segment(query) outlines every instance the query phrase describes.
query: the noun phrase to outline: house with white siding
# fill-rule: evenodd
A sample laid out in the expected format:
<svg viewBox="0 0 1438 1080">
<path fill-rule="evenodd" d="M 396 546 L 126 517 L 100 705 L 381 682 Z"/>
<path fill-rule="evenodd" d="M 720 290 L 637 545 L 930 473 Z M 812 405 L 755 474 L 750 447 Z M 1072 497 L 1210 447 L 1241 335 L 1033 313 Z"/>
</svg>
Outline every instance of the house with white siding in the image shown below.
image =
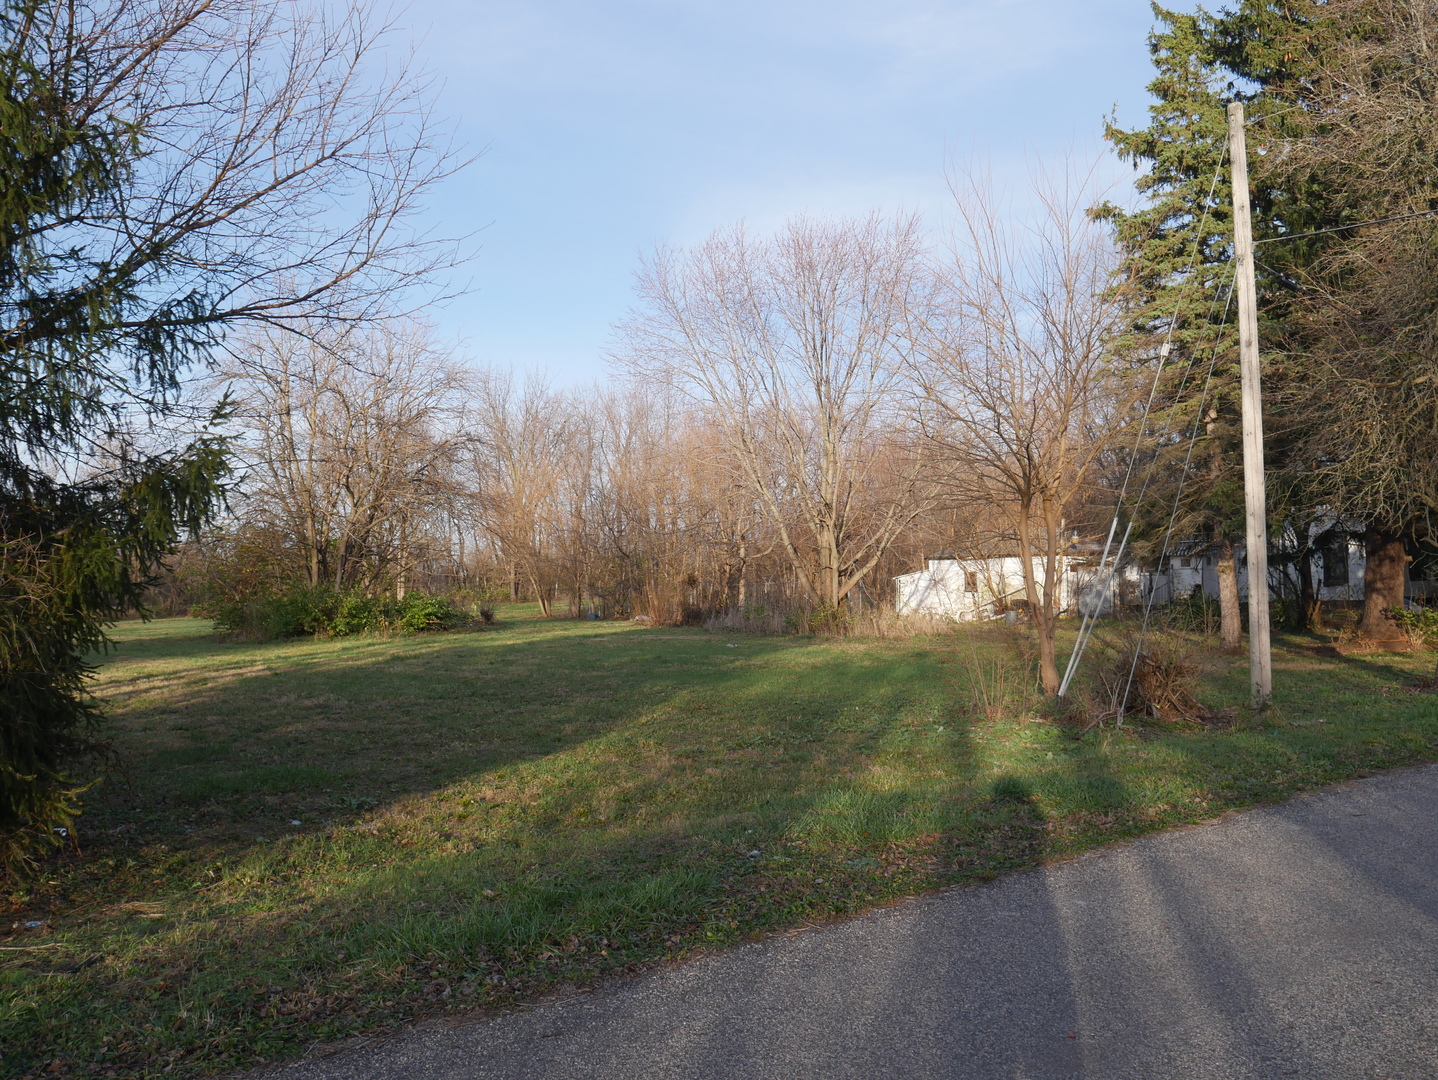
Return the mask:
<svg viewBox="0 0 1438 1080">
<path fill-rule="evenodd" d="M 1016 553 L 980 556 L 944 553 L 926 558 L 924 569 L 895 577 L 896 610 L 900 614 L 925 614 L 961 621 L 987 620 L 1026 610 L 1028 603 L 1021 556 Z M 1076 545 L 1058 559 L 1060 579 L 1057 583 L 1056 605 L 1061 614 L 1110 610 L 1115 603 L 1135 603 L 1141 596 L 1149 575 L 1137 567 L 1126 566 L 1109 582 L 1100 579 L 1098 550 Z M 1045 561 L 1040 557 L 1032 558 L 1034 578 L 1042 584 L 1045 580 Z"/>
<path fill-rule="evenodd" d="M 1314 592 L 1317 599 L 1340 606 L 1360 605 L 1364 596 L 1365 555 L 1362 542 L 1346 532 L 1330 538 L 1317 549 L 1312 566 Z M 1153 577 L 1153 587 L 1158 590 L 1156 600 L 1162 603 L 1200 593 L 1215 598 L 1219 596 L 1218 551 L 1214 545 L 1206 541 L 1191 540 L 1178 543 Z M 1269 592 L 1275 598 L 1299 596 L 1301 585 L 1297 567 L 1272 553 L 1269 562 Z M 1438 593 L 1433 583 L 1425 580 L 1426 568 L 1421 559 L 1411 564 L 1406 596 L 1419 598 Z M 1249 589 L 1246 547 L 1241 541 L 1235 547 L 1239 596 L 1246 601 Z"/>
<path fill-rule="evenodd" d="M 1211 542 L 1196 540 L 1179 541 L 1154 570 L 1127 561 L 1112 574 L 1099 574 L 1101 544 L 1075 541 L 1059 560 L 1061 579 L 1058 583 L 1057 606 L 1062 615 L 1104 613 L 1116 606 L 1137 606 L 1150 597 L 1158 605 L 1200 594 L 1215 598 L 1219 596 L 1218 549 Z M 923 569 L 894 578 L 898 614 L 925 614 L 961 621 L 986 620 L 1027 609 L 1022 557 L 1011 547 L 1001 554 L 985 555 L 943 553 L 926 558 Z M 1312 560 L 1316 598 L 1340 606 L 1362 604 L 1365 554 L 1356 529 L 1339 532 L 1330 522 L 1318 536 L 1329 534 Z M 1410 603 L 1431 602 L 1437 598 L 1438 557 L 1429 553 L 1410 563 L 1406 595 Z M 1270 556 L 1270 596 L 1298 596 L 1300 585 L 1294 564 Z M 1245 601 L 1248 594 L 1247 558 L 1243 543 L 1236 545 L 1239 595 Z M 1041 582 L 1044 577 L 1044 559 L 1033 557 L 1034 575 Z"/>
</svg>

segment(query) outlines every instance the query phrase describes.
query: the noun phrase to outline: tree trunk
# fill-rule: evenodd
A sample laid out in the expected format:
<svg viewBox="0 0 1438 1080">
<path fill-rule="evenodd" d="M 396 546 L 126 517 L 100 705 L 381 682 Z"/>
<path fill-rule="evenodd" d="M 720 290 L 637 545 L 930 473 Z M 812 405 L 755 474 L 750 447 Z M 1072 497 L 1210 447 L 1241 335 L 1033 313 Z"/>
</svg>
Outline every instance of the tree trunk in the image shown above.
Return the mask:
<svg viewBox="0 0 1438 1080">
<path fill-rule="evenodd" d="M 746 604 L 746 576 L 748 559 L 747 552 L 747 541 L 741 541 L 738 552 L 738 566 L 736 596 L 737 607 L 742 612 Z"/>
<path fill-rule="evenodd" d="M 1219 542 L 1219 552 L 1217 569 L 1220 610 L 1220 645 L 1226 651 L 1236 652 L 1241 648 L 1242 624 L 1235 549 L 1232 538 L 1224 536 Z"/>
<path fill-rule="evenodd" d="M 1060 683 L 1060 677 L 1057 669 L 1056 656 L 1055 626 L 1051 620 L 1046 619 L 1037 627 L 1040 658 L 1040 680 L 1043 691 L 1046 695 L 1053 696 L 1057 694 Z"/>
<path fill-rule="evenodd" d="M 822 592 L 820 602 L 823 607 L 832 611 L 837 611 L 840 600 L 839 587 L 839 546 L 837 533 L 831 525 L 823 529 L 819 537 L 820 559 L 820 588 Z"/>
<path fill-rule="evenodd" d="M 547 619 L 552 617 L 552 596 L 550 591 L 542 584 L 537 576 L 530 574 L 530 583 L 534 589 L 537 600 L 541 608 L 542 617 Z"/>
<path fill-rule="evenodd" d="M 306 515 L 304 524 L 307 561 L 307 584 L 313 589 L 318 588 L 322 582 L 319 546 L 317 540 L 317 529 L 315 521 L 312 515 Z"/>
<path fill-rule="evenodd" d="M 1031 531 L 1028 521 L 1029 508 L 1026 504 L 1021 509 L 1017 530 L 1021 555 L 1021 564 L 1030 618 L 1035 628 L 1039 646 L 1040 681 L 1043 692 L 1051 696 L 1057 694 L 1060 681 L 1056 660 L 1055 623 L 1051 603 L 1047 603 L 1052 593 L 1052 582 L 1046 580 L 1041 588 L 1034 566 Z M 1047 569 L 1049 559 L 1045 558 L 1044 564 Z M 1053 537 L 1049 535 L 1050 551 Z"/>
<path fill-rule="evenodd" d="M 1371 642 L 1387 645 L 1406 646 L 1408 640 L 1402 629 L 1389 615 L 1390 609 L 1403 607 L 1406 570 L 1408 560 L 1402 536 L 1396 532 L 1371 524 L 1364 536 L 1366 562 L 1364 576 L 1365 597 L 1363 615 L 1359 630 L 1362 637 Z"/>
<path fill-rule="evenodd" d="M 1046 694 L 1056 695 L 1060 682 L 1056 658 L 1056 637 L 1057 621 L 1061 608 L 1058 592 L 1062 585 L 1062 569 L 1060 556 L 1062 521 L 1058 509 L 1052 500 L 1046 498 L 1043 503 L 1043 515 L 1045 550 L 1042 556 L 1043 580 L 1039 608 L 1041 616 L 1039 628 L 1041 683 Z"/>
<path fill-rule="evenodd" d="M 1300 624 L 1299 629 L 1308 632 L 1319 632 L 1322 628 L 1322 598 L 1315 584 L 1313 569 L 1313 548 L 1309 545 L 1300 556 L 1297 561 L 1300 584 L 1299 604 L 1300 608 Z"/>
<path fill-rule="evenodd" d="M 395 584 L 395 593 L 396 601 L 403 601 L 407 593 L 409 584 L 408 579 L 408 556 L 405 539 L 401 539 L 398 548 L 398 571 Z"/>
</svg>

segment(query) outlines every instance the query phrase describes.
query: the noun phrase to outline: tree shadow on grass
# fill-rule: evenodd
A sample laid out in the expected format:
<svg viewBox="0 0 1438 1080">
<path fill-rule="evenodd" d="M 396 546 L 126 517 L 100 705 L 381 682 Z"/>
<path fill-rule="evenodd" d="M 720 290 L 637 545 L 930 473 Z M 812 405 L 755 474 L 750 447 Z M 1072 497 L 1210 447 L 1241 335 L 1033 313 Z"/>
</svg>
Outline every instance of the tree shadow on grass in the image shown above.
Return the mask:
<svg viewBox="0 0 1438 1080">
<path fill-rule="evenodd" d="M 1360 654 L 1340 655 L 1328 659 L 1332 662 L 1336 660 L 1342 668 L 1355 672 L 1361 672 L 1377 681 L 1387 682 L 1399 685 L 1415 685 L 1430 674 L 1427 670 L 1413 671 L 1412 658 L 1416 655 L 1421 658 L 1423 654 L 1388 654 L 1409 659 L 1409 664 L 1400 664 L 1392 661 L 1384 662 L 1369 655 Z M 1431 667 L 1432 659 L 1428 657 L 1423 663 L 1424 668 Z"/>
<path fill-rule="evenodd" d="M 575 624 L 496 634 L 260 648 L 190 645 L 151 649 L 117 710 L 137 764 L 130 804 L 116 804 L 113 821 L 143 797 L 152 833 L 145 869 L 164 867 L 153 891 L 184 917 L 152 924 L 98 912 L 84 928 L 57 919 L 56 928 L 111 958 L 46 991 L 30 1036 L 95 1045 L 118 1029 L 145 1032 L 134 1045 L 214 1063 L 292 1052 L 300 1039 L 334 1036 L 465 1003 L 494 1003 L 691 949 L 722 946 L 754 932 L 852 913 L 874 903 L 946 883 L 982 880 L 1106 838 L 1154 828 L 1153 807 L 1182 803 L 1187 776 L 1145 780 L 1135 760 L 1093 743 L 1068 744 L 1049 727 L 971 724 L 955 714 L 955 693 L 930 647 L 846 645 Z M 205 831 L 217 817 L 234 835 L 210 871 L 201 872 Z M 1205 738 L 1161 740 L 1155 750 L 1180 756 Z M 1053 998 L 1054 1015 L 1072 1016 L 1074 1004 Z M 78 1015 L 104 1017 L 90 1028 L 71 1022 Z"/>
<path fill-rule="evenodd" d="M 1030 796 L 1011 786 L 991 789 L 969 726 L 957 719 L 930 650 L 895 646 L 858 650 L 789 639 L 730 639 L 710 634 L 565 627 L 546 633 L 254 647 L 183 641 L 121 652 L 116 714 L 133 786 L 113 789 L 91 817 L 119 831 L 86 848 L 94 867 L 125 853 L 139 866 L 125 879 L 131 901 L 150 895 L 179 918 L 142 924 L 124 909 L 97 905 L 82 924 L 57 908 L 54 927 L 110 958 L 50 991 L 37 1028 L 46 1038 L 94 1043 L 118 1028 L 152 1030 L 135 1044 L 220 1058 L 277 1052 L 300 1035 L 336 1034 L 456 1001 L 492 1000 L 690 948 L 722 945 L 752 931 L 841 914 L 920 888 L 1030 864 L 1043 850 L 1044 825 Z M 108 1017 L 92 1029 L 59 1020 L 78 1009 Z M 186 1016 L 219 1024 L 202 1037 Z"/>
<path fill-rule="evenodd" d="M 130 663 L 103 690 L 113 703 L 129 781 L 101 791 L 85 821 L 99 848 L 163 843 L 169 850 L 236 855 L 279 836 L 328 838 L 355 829 L 443 858 L 490 849 L 523 849 L 569 832 L 630 849 L 751 827 L 755 821 L 790 817 L 852 777 L 863 785 L 877 755 L 934 741 L 931 721 L 950 712 L 925 650 L 895 649 L 876 656 L 789 639 L 738 639 L 709 634 L 548 625 L 527 634 L 440 635 L 418 639 L 246 647 L 199 639 L 153 640 L 120 653 Z M 949 735 L 925 751 L 962 770 L 967 752 L 951 723 Z"/>
<path fill-rule="evenodd" d="M 134 779 L 171 801 L 199 776 L 277 765 L 315 767 L 377 790 L 365 793 L 377 802 L 427 789 L 478 769 L 492 769 L 520 759 L 553 753 L 624 723 L 663 699 L 665 677 L 654 678 L 653 645 L 598 655 L 586 648 L 588 635 L 569 635 L 553 640 L 452 633 L 421 639 L 236 646 L 218 642 L 149 643 L 133 665 L 142 670 L 126 683 L 102 685 L 101 691 L 110 702 Z M 145 771 L 154 760 L 166 768 Z"/>
</svg>

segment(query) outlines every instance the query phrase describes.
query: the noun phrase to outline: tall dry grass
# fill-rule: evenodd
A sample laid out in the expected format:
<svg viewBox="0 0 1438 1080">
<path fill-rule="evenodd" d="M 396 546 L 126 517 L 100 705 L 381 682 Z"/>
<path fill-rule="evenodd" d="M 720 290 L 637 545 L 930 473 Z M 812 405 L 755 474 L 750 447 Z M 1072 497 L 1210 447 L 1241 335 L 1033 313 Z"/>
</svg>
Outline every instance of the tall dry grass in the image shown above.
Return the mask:
<svg viewBox="0 0 1438 1080">
<path fill-rule="evenodd" d="M 999 625 L 966 625 L 954 633 L 956 661 L 961 674 L 956 681 L 956 697 L 966 702 L 969 714 L 977 720 L 992 722 L 1026 715 L 1036 708 L 1039 696 L 1036 661 L 1036 648 L 1031 635 L 1011 627 Z"/>
<path fill-rule="evenodd" d="M 875 608 L 859 613 L 827 611 L 802 607 L 783 609 L 748 604 L 745 608 L 732 608 L 709 617 L 704 624 L 710 628 L 765 635 L 794 634 L 869 640 L 926 638 L 953 634 L 960 624 L 950 619 L 929 615 L 899 615 L 891 609 Z"/>
</svg>

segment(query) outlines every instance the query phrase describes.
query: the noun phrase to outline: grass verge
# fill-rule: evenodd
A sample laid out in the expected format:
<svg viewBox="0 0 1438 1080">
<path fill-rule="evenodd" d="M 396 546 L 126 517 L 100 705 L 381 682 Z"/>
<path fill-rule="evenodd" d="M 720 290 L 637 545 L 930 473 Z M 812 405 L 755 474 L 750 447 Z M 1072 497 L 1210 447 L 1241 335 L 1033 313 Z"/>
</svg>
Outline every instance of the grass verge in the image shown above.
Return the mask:
<svg viewBox="0 0 1438 1080">
<path fill-rule="evenodd" d="M 97 688 L 109 700 L 124 771 L 96 791 L 75 849 L 29 885 L 11 887 L 0 938 L 0 1076 L 198 1075 L 283 1058 L 315 1041 L 362 1033 L 442 1010 L 500 1007 L 548 990 L 944 884 L 987 879 L 1002 871 L 1378 769 L 1438 757 L 1438 698 L 1411 690 L 1429 657 L 1326 657 L 1304 640 L 1280 639 L 1275 650 L 1275 709 L 1265 721 L 1231 731 L 1093 731 L 1080 740 L 1018 707 L 999 720 L 981 681 L 1003 664 L 1001 635 L 876 642 L 765 638 L 587 622 L 542 622 L 512 610 L 498 629 L 424 636 L 243 645 L 218 642 L 204 623 L 179 619 L 121 626 Z M 1203 697 L 1220 708 L 1247 696 L 1241 661 L 1212 658 Z"/>
</svg>

